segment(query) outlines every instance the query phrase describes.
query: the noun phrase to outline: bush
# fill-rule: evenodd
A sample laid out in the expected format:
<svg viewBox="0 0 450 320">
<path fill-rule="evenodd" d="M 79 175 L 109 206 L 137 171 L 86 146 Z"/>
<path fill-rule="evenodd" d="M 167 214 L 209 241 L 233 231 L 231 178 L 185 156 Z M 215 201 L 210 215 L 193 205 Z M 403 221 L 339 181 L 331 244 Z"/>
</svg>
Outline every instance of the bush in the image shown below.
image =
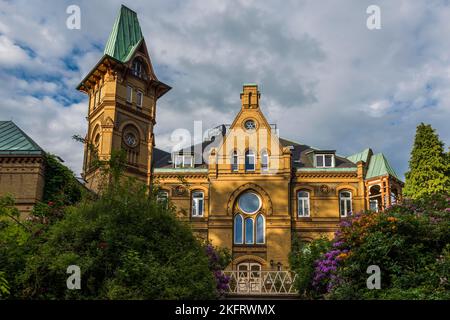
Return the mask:
<svg viewBox="0 0 450 320">
<path fill-rule="evenodd" d="M 86 199 L 76 205 L 65 207 L 63 217 L 45 226 L 39 218 L 24 222 L 22 226 L 10 220 L 2 220 L 0 226 L 0 270 L 4 271 L 11 288 L 9 298 L 18 299 L 208 299 L 217 297 L 216 282 L 204 245 L 195 238 L 189 226 L 179 220 L 171 209 L 157 202 L 146 186 L 129 179 L 122 179 L 122 181 L 109 188 L 96 200 Z M 81 290 L 67 290 L 66 281 L 69 276 L 66 272 L 68 265 L 78 265 L 81 269 Z"/>
<path fill-rule="evenodd" d="M 313 262 L 312 256 L 307 256 L 302 260 L 305 278 L 301 281 L 309 285 L 307 291 L 323 298 L 336 299 L 450 299 L 450 285 L 448 279 L 450 272 L 450 198 L 446 195 L 434 195 L 416 200 L 407 200 L 403 204 L 395 205 L 381 213 L 371 212 L 361 213 L 342 221 L 340 229 L 331 243 L 332 248 Z M 381 271 L 381 290 L 368 290 L 366 282 L 369 276 L 366 272 L 369 265 L 378 265 Z M 316 240 L 309 246 L 314 247 L 319 245 Z"/>
<path fill-rule="evenodd" d="M 303 298 L 316 298 L 320 293 L 315 290 L 313 286 L 313 278 L 315 269 L 314 266 L 314 262 L 330 249 L 331 243 L 328 239 L 322 238 L 309 242 L 300 242 L 296 236 L 293 240 L 293 249 L 290 254 L 289 259 L 291 270 L 295 271 L 297 275 L 294 285 L 295 287 Z"/>
</svg>

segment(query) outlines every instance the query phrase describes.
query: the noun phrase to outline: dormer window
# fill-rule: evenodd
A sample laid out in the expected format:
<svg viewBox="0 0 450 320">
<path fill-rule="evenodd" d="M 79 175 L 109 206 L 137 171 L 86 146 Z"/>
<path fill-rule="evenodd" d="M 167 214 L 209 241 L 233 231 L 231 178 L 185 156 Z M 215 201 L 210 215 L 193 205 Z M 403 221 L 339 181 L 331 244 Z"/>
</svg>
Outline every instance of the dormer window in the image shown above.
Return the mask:
<svg viewBox="0 0 450 320">
<path fill-rule="evenodd" d="M 320 168 L 333 168 L 335 163 L 334 154 L 315 154 L 315 167 Z"/>
<path fill-rule="evenodd" d="M 143 61 L 140 61 L 142 60 L 138 58 L 133 61 L 132 67 L 131 71 L 134 76 L 141 78 L 146 79 L 146 75 Z"/>
<path fill-rule="evenodd" d="M 194 159 L 192 155 L 180 155 L 176 154 L 175 156 L 174 154 L 174 167 L 177 168 L 192 168 L 193 166 L 193 159 Z"/>
</svg>

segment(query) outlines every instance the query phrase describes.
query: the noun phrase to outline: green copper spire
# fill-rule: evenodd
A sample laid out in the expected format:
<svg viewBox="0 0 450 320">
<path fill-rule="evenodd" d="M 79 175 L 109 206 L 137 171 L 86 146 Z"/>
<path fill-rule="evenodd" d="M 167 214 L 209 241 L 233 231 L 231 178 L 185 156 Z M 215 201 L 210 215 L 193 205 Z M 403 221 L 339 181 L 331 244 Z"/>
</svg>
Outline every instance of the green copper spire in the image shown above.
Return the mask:
<svg viewBox="0 0 450 320">
<path fill-rule="evenodd" d="M 104 54 L 112 57 L 124 63 L 128 61 L 143 39 L 143 38 L 136 12 L 135 12 L 123 5 L 122 5 L 119 13 L 116 19 L 111 33 L 105 47 Z"/>
</svg>

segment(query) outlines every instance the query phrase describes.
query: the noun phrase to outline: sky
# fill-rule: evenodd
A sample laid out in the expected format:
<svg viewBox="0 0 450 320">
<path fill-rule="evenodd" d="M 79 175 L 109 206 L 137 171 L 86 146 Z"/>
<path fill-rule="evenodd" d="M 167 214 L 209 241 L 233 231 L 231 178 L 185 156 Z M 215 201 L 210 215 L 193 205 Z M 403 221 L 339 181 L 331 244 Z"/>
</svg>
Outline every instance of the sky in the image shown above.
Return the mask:
<svg viewBox="0 0 450 320">
<path fill-rule="evenodd" d="M 450 141 L 450 14 L 449 1 L 425 0 L 367 1 L 363 0 L 227 1 L 221 0 L 143 1 L 56 1 L 0 0 L 0 120 L 12 120 L 48 152 L 58 154 L 78 176 L 82 170 L 83 146 L 70 138 L 75 134 L 86 135 L 87 97 L 75 89 L 77 85 L 102 56 L 104 47 L 121 4 L 126 5 L 137 12 L 156 75 L 173 88 L 157 102 L 156 147 L 171 150 L 170 136 L 175 129 L 183 128 L 193 132 L 194 121 L 203 121 L 203 130 L 223 123 L 231 123 L 240 109 L 239 95 L 243 83 L 258 83 L 261 94 L 261 108 L 270 123 L 276 123 L 282 137 L 323 149 L 336 149 L 338 154 L 349 155 L 370 147 L 377 153 L 383 152 L 401 177 L 406 172 L 416 127 L 421 122 L 431 124 L 448 148 Z M 370 5 L 380 6 L 381 29 L 368 30 L 366 9 Z M 81 29 L 67 29 L 68 5 L 79 5 L 81 12 Z"/>
</svg>

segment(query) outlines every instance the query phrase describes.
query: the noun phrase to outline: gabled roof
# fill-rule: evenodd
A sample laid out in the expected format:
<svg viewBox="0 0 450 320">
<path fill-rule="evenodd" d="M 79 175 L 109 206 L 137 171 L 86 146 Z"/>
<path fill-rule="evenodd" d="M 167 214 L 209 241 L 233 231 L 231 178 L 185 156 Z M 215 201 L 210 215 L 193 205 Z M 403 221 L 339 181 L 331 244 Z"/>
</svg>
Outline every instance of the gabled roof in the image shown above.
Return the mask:
<svg viewBox="0 0 450 320">
<path fill-rule="evenodd" d="M 365 179 L 368 179 L 381 176 L 388 175 L 392 176 L 399 180 L 400 180 L 393 168 L 390 165 L 388 161 L 382 153 L 380 153 L 373 155 L 370 159 L 369 166 L 366 175 Z"/>
<path fill-rule="evenodd" d="M 104 54 L 110 56 L 123 63 L 127 62 L 143 40 L 142 32 L 139 23 L 136 12 L 123 5 L 122 5 L 118 15 L 113 26 L 113 28 L 105 47 Z"/>
<path fill-rule="evenodd" d="M 45 151 L 36 143 L 16 125 L 11 121 L 0 121 L 0 155 L 42 155 Z"/>
<path fill-rule="evenodd" d="M 292 146 L 291 152 L 292 154 L 292 166 L 299 169 L 308 168 L 314 168 L 313 159 L 311 152 L 314 151 L 320 151 L 319 149 L 311 147 L 307 145 L 297 143 L 283 138 L 279 138 L 280 145 L 283 147 Z M 154 168 L 169 168 L 173 167 L 171 154 L 165 151 L 155 148 L 154 147 L 153 154 Z M 345 170 L 347 169 L 352 170 L 357 166 L 346 158 L 335 155 L 335 166 L 334 170 Z M 198 149 L 207 154 L 213 145 L 214 137 L 210 140 L 207 140 L 202 142 Z M 197 149 L 195 144 L 186 148 L 184 148 L 178 151 L 179 154 L 185 153 L 194 154 Z M 194 168 L 208 168 L 203 159 L 201 164 L 196 164 Z M 221 125 L 222 129 L 218 134 L 223 136 L 226 134 L 225 125 Z M 322 171 L 327 169 L 320 168 L 321 172 Z M 198 156 L 202 159 L 202 155 L 195 155 Z"/>
<path fill-rule="evenodd" d="M 347 157 L 347 159 L 356 164 L 356 163 L 360 161 L 364 161 L 366 163 L 368 162 L 370 153 L 370 148 L 368 148 L 359 153 L 357 153 Z"/>
</svg>

